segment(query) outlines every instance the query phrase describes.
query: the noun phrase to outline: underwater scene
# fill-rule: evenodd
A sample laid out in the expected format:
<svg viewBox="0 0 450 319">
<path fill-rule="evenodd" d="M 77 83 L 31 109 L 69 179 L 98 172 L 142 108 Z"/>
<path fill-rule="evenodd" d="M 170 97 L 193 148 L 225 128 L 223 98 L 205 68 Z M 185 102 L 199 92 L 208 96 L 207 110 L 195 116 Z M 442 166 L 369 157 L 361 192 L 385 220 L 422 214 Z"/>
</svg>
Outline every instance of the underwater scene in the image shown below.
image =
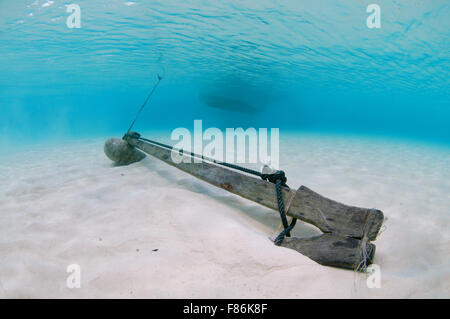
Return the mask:
<svg viewBox="0 0 450 319">
<path fill-rule="evenodd" d="M 450 2 L 443 0 L 372 0 L 368 1 L 258 0 L 107 0 L 0 0 L 0 298 L 450 298 L 450 239 L 448 234 L 450 198 Z"/>
</svg>

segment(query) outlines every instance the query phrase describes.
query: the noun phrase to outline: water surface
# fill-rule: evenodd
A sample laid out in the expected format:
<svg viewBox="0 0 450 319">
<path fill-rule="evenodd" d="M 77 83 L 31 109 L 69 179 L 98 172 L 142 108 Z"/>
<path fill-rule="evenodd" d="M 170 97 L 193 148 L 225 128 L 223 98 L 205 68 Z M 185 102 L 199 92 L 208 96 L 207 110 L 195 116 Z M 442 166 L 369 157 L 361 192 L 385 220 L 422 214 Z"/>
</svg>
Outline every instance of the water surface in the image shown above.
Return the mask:
<svg viewBox="0 0 450 319">
<path fill-rule="evenodd" d="M 7 144 L 73 137 L 101 135 L 125 131 L 155 82 L 158 73 L 166 75 L 150 104 L 137 123 L 136 130 L 163 129 L 169 131 L 179 126 L 192 127 L 194 119 L 203 119 L 205 127 L 278 127 L 283 131 L 301 131 L 383 136 L 422 140 L 449 146 L 450 141 L 449 53 L 450 3 L 444 0 L 422 1 L 377 0 L 381 10 L 381 29 L 368 29 L 366 8 L 370 1 L 301 1 L 297 0 L 181 1 L 170 0 L 158 1 L 75 1 L 81 7 L 81 29 L 68 29 L 66 6 L 72 1 L 20 0 L 0 2 L 0 135 L 0 141 Z M 225 104 L 233 104 L 231 108 L 220 108 Z"/>
</svg>

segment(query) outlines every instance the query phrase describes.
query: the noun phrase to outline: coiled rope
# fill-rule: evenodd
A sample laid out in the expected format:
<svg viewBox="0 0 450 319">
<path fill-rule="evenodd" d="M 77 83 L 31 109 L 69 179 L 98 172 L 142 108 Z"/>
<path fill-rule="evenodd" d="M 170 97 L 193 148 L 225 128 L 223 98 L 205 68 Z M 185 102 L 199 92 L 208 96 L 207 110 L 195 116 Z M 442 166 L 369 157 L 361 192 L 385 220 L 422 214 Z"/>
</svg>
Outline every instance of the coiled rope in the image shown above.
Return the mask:
<svg viewBox="0 0 450 319">
<path fill-rule="evenodd" d="M 276 188 L 277 196 L 278 207 L 284 230 L 280 232 L 280 234 L 276 237 L 274 241 L 275 245 L 280 246 L 286 236 L 290 238 L 290 232 L 295 226 L 297 219 L 298 218 L 293 218 L 290 224 L 288 224 L 287 219 L 285 212 L 284 202 L 283 201 L 281 189 L 282 184 L 281 179 L 277 179 L 275 184 Z M 277 172 L 282 172 L 284 176 L 284 171 L 279 171 Z"/>
</svg>

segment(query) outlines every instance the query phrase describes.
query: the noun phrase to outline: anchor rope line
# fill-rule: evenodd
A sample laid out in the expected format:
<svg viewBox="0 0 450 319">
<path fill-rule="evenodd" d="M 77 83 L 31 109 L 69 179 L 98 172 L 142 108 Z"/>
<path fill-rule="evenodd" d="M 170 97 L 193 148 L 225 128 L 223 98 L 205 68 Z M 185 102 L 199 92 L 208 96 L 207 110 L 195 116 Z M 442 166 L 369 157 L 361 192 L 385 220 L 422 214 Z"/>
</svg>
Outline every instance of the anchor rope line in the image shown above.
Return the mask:
<svg viewBox="0 0 450 319">
<path fill-rule="evenodd" d="M 230 163 L 218 161 L 212 158 L 207 157 L 203 155 L 199 155 L 195 153 L 191 152 L 186 152 L 183 150 L 177 149 L 169 145 L 165 144 L 145 138 L 139 136 L 138 133 L 133 132 L 125 134 L 136 139 L 151 143 L 156 145 L 167 149 L 173 151 L 178 151 L 182 155 L 186 155 L 216 164 L 237 170 L 266 179 L 264 177 L 271 174 L 263 174 L 257 171 Z"/>
<path fill-rule="evenodd" d="M 153 94 L 159 84 L 163 78 L 164 77 L 158 74 L 158 80 L 154 86 L 144 102 L 140 108 L 134 119 L 131 124 L 127 132 L 127 134 L 130 132 L 136 121 L 140 115 L 142 111 L 145 107 L 150 98 Z"/>
<path fill-rule="evenodd" d="M 178 151 L 182 155 L 186 154 L 194 158 L 198 158 L 204 161 L 212 162 L 212 163 L 223 166 L 257 176 L 265 180 L 275 184 L 278 208 L 284 229 L 276 238 L 274 241 L 275 245 L 280 246 L 285 237 L 291 237 L 290 233 L 296 224 L 297 218 L 293 218 L 290 224 L 288 223 L 285 210 L 282 194 L 282 186 L 288 187 L 286 183 L 287 179 L 284 171 L 279 170 L 270 174 L 264 174 L 254 170 L 237 165 L 225 162 L 221 162 L 211 158 L 191 152 L 186 152 L 183 150 L 177 149 L 169 145 L 145 138 L 141 137 L 139 133 L 133 132 L 127 132 L 124 137 L 129 136 L 138 140 L 144 141 L 167 149 L 173 151 Z M 290 202 L 288 204 L 290 207 Z"/>
</svg>

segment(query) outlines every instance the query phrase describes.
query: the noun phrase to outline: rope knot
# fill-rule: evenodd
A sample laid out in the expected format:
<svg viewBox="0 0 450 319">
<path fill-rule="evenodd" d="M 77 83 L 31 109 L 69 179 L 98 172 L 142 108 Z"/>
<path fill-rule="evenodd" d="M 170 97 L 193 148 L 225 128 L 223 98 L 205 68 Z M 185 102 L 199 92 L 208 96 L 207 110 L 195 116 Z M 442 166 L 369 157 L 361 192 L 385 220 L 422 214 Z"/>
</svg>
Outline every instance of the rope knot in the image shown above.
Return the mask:
<svg viewBox="0 0 450 319">
<path fill-rule="evenodd" d="M 140 134 L 136 132 L 127 132 L 123 137 L 123 138 L 128 137 L 138 139 L 140 139 Z"/>
<path fill-rule="evenodd" d="M 276 184 L 278 180 L 281 182 L 281 185 L 285 186 L 287 181 L 287 179 L 285 175 L 285 172 L 281 170 L 277 170 L 276 172 L 268 174 L 261 174 L 261 177 L 262 179 L 270 182 Z"/>
</svg>

